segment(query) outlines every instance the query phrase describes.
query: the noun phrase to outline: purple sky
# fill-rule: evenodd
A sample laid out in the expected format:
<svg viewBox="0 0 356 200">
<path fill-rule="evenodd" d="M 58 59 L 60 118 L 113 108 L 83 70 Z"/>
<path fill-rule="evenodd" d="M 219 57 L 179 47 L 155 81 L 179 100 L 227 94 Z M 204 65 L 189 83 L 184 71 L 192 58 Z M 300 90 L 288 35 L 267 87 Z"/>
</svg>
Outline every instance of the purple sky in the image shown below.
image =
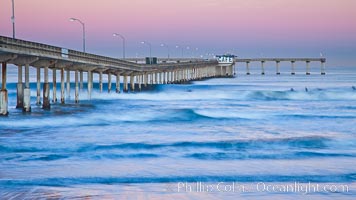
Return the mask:
<svg viewBox="0 0 356 200">
<path fill-rule="evenodd" d="M 71 17 L 76 17 L 85 22 L 87 31 L 87 51 L 104 55 L 117 57 L 122 55 L 120 38 L 111 37 L 113 32 L 117 32 L 125 36 L 127 40 L 127 57 L 148 56 L 148 47 L 139 43 L 143 40 L 152 43 L 153 56 L 167 56 L 167 49 L 159 46 L 165 42 L 170 48 L 172 57 L 181 57 L 181 50 L 174 47 L 177 45 L 186 47 L 191 46 L 190 50 L 185 50 L 185 56 L 197 56 L 209 53 L 221 54 L 231 52 L 241 57 L 279 57 L 318 57 L 321 51 L 328 59 L 328 65 L 337 66 L 341 65 L 356 66 L 356 6 L 356 0 L 179 0 L 175 1 L 161 0 L 65 0 L 58 1 L 50 0 L 15 0 L 16 24 L 17 38 L 51 44 L 73 49 L 81 50 L 81 29 L 80 24 L 67 21 Z M 0 0 L 0 35 L 12 36 L 11 16 L 11 0 Z"/>
</svg>

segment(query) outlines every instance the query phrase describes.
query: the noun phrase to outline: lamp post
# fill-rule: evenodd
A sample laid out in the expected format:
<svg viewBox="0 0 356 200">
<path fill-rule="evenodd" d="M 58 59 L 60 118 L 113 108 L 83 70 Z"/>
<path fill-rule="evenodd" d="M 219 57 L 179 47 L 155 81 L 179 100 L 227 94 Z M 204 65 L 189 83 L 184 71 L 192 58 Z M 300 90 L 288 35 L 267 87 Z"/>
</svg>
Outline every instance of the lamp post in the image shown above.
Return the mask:
<svg viewBox="0 0 356 200">
<path fill-rule="evenodd" d="M 85 25 L 81 20 L 74 18 L 72 18 L 68 19 L 72 22 L 76 21 L 80 23 L 82 25 L 83 33 L 83 52 L 86 52 L 85 47 Z"/>
<path fill-rule="evenodd" d="M 152 63 L 152 56 L 151 58 L 152 54 L 151 56 L 152 50 L 152 46 L 149 42 L 145 41 L 142 41 L 141 44 L 145 44 L 149 46 L 149 60 L 151 65 Z"/>
<path fill-rule="evenodd" d="M 186 47 L 187 53 L 190 49 L 190 46 L 188 46 Z M 189 58 L 189 54 L 187 54 L 187 58 Z M 191 56 L 192 58 L 192 55 Z"/>
<path fill-rule="evenodd" d="M 166 47 L 167 49 L 168 61 L 170 58 L 170 50 L 169 46 L 164 43 L 163 44 L 162 42 L 161 47 Z"/>
<path fill-rule="evenodd" d="M 116 37 L 120 37 L 122 39 L 123 43 L 123 59 L 125 59 L 125 46 L 126 40 L 124 36 L 118 33 L 113 33 L 113 36 Z"/>
<path fill-rule="evenodd" d="M 181 58 L 183 58 L 183 52 L 184 50 L 181 46 L 177 45 L 176 44 L 176 49 L 181 48 Z"/>
<path fill-rule="evenodd" d="M 13 39 L 15 39 L 15 11 L 14 6 L 15 6 L 14 4 L 14 0 L 12 0 L 12 15 L 11 19 L 12 23 L 13 35 Z"/>
</svg>

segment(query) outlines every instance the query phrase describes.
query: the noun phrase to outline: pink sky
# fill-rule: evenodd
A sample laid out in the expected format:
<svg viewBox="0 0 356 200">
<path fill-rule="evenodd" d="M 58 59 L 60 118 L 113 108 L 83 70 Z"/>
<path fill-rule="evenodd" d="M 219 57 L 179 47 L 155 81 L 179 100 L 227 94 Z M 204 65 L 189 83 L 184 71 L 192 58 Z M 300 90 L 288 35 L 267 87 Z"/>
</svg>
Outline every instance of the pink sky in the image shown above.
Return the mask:
<svg viewBox="0 0 356 200">
<path fill-rule="evenodd" d="M 112 56 L 120 55 L 119 39 L 111 36 L 114 31 L 126 35 L 128 46 L 127 54 L 131 56 L 145 54 L 146 50 L 139 42 L 145 40 L 150 41 L 153 46 L 154 53 L 161 56 L 165 53 L 163 48 L 159 47 L 159 43 L 166 43 L 172 47 L 178 44 L 198 47 L 202 54 L 208 52 L 224 53 L 224 51 L 233 51 L 242 56 L 257 56 L 261 54 L 273 56 L 303 56 L 302 52 L 309 56 L 318 56 L 320 51 L 326 52 L 337 59 L 344 61 L 345 53 L 350 57 L 348 62 L 356 64 L 351 58 L 356 57 L 356 11 L 356 0 L 175 0 L 46 0 L 15 0 L 16 8 L 16 29 L 18 38 L 52 44 L 80 50 L 81 46 L 81 28 L 79 24 L 67 21 L 71 17 L 77 17 L 86 23 L 87 33 L 87 51 Z M 12 32 L 11 19 L 11 0 L 0 0 L 0 35 L 11 36 Z"/>
</svg>

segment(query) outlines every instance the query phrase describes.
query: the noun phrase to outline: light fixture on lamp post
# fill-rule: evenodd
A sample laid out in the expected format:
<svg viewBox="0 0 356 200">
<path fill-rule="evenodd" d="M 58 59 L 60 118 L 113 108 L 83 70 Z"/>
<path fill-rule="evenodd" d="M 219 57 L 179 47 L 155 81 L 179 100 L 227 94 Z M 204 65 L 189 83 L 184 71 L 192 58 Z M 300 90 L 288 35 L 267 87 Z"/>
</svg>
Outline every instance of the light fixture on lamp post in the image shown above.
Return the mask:
<svg viewBox="0 0 356 200">
<path fill-rule="evenodd" d="M 149 60 L 150 62 L 148 63 L 152 64 L 152 53 L 151 55 L 152 51 L 152 47 L 151 43 L 150 43 L 146 41 L 142 41 L 141 44 L 145 44 L 149 46 Z"/>
<path fill-rule="evenodd" d="M 116 37 L 120 37 L 122 39 L 123 43 L 123 59 L 125 59 L 125 46 L 126 40 L 124 36 L 118 33 L 113 33 L 113 36 Z"/>
<path fill-rule="evenodd" d="M 83 33 L 83 52 L 86 52 L 85 43 L 85 25 L 81 20 L 74 18 L 72 18 L 68 19 L 72 22 L 76 21 L 80 23 L 82 25 Z"/>
<path fill-rule="evenodd" d="M 168 48 L 167 49 L 167 57 L 169 61 L 170 58 L 170 49 L 168 45 L 164 43 L 163 43 L 159 46 L 164 47 Z"/>
</svg>

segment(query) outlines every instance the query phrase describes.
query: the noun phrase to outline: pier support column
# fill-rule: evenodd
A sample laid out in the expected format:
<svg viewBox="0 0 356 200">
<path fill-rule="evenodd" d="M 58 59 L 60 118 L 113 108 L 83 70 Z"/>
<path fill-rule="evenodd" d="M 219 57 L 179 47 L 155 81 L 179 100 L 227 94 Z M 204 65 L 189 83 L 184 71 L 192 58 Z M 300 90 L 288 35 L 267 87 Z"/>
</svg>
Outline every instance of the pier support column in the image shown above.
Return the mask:
<svg viewBox="0 0 356 200">
<path fill-rule="evenodd" d="M 295 75 L 295 61 L 291 61 L 291 75 Z"/>
<path fill-rule="evenodd" d="M 161 83 L 165 84 L 167 83 L 166 80 L 166 72 L 162 72 L 163 74 L 162 73 L 163 77 L 163 82 Z"/>
<path fill-rule="evenodd" d="M 61 68 L 60 72 L 61 76 L 61 104 L 64 104 L 65 102 L 65 89 L 64 74 L 64 68 Z"/>
<path fill-rule="evenodd" d="M 111 74 L 112 73 L 108 73 L 108 93 L 110 93 L 112 88 Z"/>
<path fill-rule="evenodd" d="M 41 75 L 40 72 L 40 67 L 38 67 L 36 68 L 37 72 L 37 94 L 36 101 L 36 105 L 41 105 L 40 89 L 41 85 L 40 80 Z"/>
<path fill-rule="evenodd" d="M 151 73 L 150 76 L 150 84 L 153 85 L 154 83 L 154 73 Z"/>
<path fill-rule="evenodd" d="M 30 97 L 30 91 L 29 74 L 29 64 L 25 64 L 25 87 L 24 92 L 23 107 L 23 111 L 26 112 L 31 112 Z"/>
<path fill-rule="evenodd" d="M 103 85 L 102 76 L 102 72 L 99 72 L 99 85 L 100 93 L 102 93 L 103 89 Z"/>
<path fill-rule="evenodd" d="M 265 70 L 264 65 L 265 61 L 261 61 L 261 71 L 262 69 L 261 75 L 265 75 Z"/>
<path fill-rule="evenodd" d="M 174 71 L 171 71 L 170 74 L 171 74 L 170 81 L 171 84 L 174 83 Z"/>
<path fill-rule="evenodd" d="M 52 102 L 55 103 L 57 102 L 57 98 L 56 94 L 57 88 L 56 73 L 56 69 L 54 67 L 52 71 L 53 75 L 53 81 L 52 79 L 53 83 L 53 98 Z"/>
<path fill-rule="evenodd" d="M 128 79 L 127 75 L 124 75 L 124 89 L 123 87 L 124 92 L 128 92 Z"/>
<path fill-rule="evenodd" d="M 18 67 L 18 75 L 17 92 L 17 103 L 16 108 L 21 108 L 22 110 L 23 106 L 24 92 L 22 77 L 22 71 L 23 73 L 22 67 L 20 64 Z"/>
<path fill-rule="evenodd" d="M 148 83 L 148 75 L 146 72 L 144 75 L 144 86 L 147 87 Z"/>
<path fill-rule="evenodd" d="M 78 70 L 76 70 L 75 73 L 75 103 L 79 103 L 79 90 L 78 75 Z"/>
<path fill-rule="evenodd" d="M 326 74 L 325 69 L 325 63 L 323 60 L 321 63 L 321 75 L 325 75 Z"/>
<path fill-rule="evenodd" d="M 43 93 L 43 103 L 42 108 L 46 110 L 49 110 L 50 108 L 50 96 L 49 98 L 50 93 L 50 89 L 48 73 L 48 66 L 45 66 L 44 69 L 44 76 Z"/>
<path fill-rule="evenodd" d="M 310 75 L 310 61 L 306 61 L 306 75 Z"/>
<path fill-rule="evenodd" d="M 2 85 L 0 93 L 0 116 L 7 116 L 8 114 L 8 92 L 6 88 L 7 74 L 7 64 L 8 63 L 4 62 L 2 64 L 2 74 L 1 72 L 2 78 Z"/>
<path fill-rule="evenodd" d="M 83 82 L 83 71 L 80 71 L 80 90 L 83 90 L 84 85 Z"/>
<path fill-rule="evenodd" d="M 276 74 L 279 75 L 280 75 L 279 65 L 280 61 L 276 61 Z"/>
<path fill-rule="evenodd" d="M 250 71 L 249 64 L 251 62 L 246 62 L 246 75 L 250 75 Z"/>
<path fill-rule="evenodd" d="M 116 93 L 120 93 L 120 73 L 117 73 L 116 76 Z"/>
<path fill-rule="evenodd" d="M 135 86 L 134 75 L 130 75 L 130 86 L 131 92 L 134 92 L 135 88 Z"/>
<path fill-rule="evenodd" d="M 66 76 L 66 84 L 67 94 L 67 98 L 70 99 L 70 71 L 71 70 L 67 69 Z"/>
<path fill-rule="evenodd" d="M 92 75 L 93 77 L 92 71 L 89 70 L 87 73 L 87 83 L 88 97 L 89 101 L 91 98 L 91 94 L 93 86 L 93 82 Z"/>
<path fill-rule="evenodd" d="M 159 83 L 158 80 L 159 80 L 158 77 L 159 76 L 158 73 L 153 74 L 155 75 L 155 80 L 154 81 L 155 83 L 153 84 L 158 84 Z"/>
<path fill-rule="evenodd" d="M 137 76 L 138 78 L 138 83 L 139 91 L 143 90 L 142 89 L 143 75 L 139 75 Z"/>
</svg>

